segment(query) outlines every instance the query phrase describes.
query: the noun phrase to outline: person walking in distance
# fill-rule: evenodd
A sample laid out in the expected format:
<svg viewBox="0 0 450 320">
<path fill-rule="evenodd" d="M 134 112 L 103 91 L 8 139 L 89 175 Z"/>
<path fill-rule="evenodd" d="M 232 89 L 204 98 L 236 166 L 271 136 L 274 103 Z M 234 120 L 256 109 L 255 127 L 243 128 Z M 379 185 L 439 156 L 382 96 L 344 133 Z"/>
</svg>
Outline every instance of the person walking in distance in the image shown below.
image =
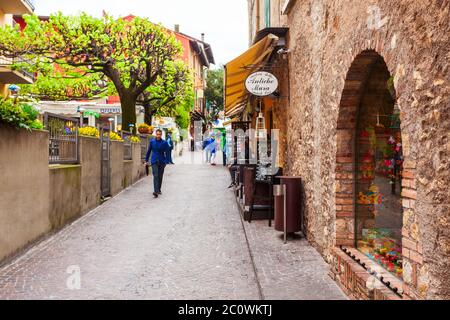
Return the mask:
<svg viewBox="0 0 450 320">
<path fill-rule="evenodd" d="M 167 142 L 169 147 L 168 156 L 168 164 L 172 164 L 173 165 L 174 163 L 172 159 L 172 153 L 174 148 L 174 144 L 171 131 L 168 133 Z"/>
<path fill-rule="evenodd" d="M 156 132 L 156 137 L 151 140 L 146 156 L 145 160 L 147 164 L 151 165 L 153 175 L 154 191 L 153 195 L 156 199 L 157 197 L 162 194 L 161 190 L 165 168 L 168 163 L 168 154 L 170 151 L 168 143 L 162 139 L 162 130 L 158 129 Z"/>
</svg>

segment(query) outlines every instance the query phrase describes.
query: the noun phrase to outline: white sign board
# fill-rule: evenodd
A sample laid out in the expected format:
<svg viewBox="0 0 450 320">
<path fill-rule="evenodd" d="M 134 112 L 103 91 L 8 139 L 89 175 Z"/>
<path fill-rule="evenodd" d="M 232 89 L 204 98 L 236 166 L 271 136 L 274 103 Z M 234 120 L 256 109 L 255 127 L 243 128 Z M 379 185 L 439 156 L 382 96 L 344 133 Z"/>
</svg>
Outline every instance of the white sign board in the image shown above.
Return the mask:
<svg viewBox="0 0 450 320">
<path fill-rule="evenodd" d="M 260 96 L 261 97 L 270 95 L 274 93 L 278 88 L 278 79 L 272 74 L 268 72 L 259 71 L 261 72 L 256 72 L 249 75 L 245 82 L 246 88 L 250 93 L 256 96 Z"/>
<path fill-rule="evenodd" d="M 152 126 L 156 128 L 162 128 L 167 129 L 172 128 L 176 128 L 176 122 L 174 118 L 168 117 L 153 117 L 152 122 Z"/>
</svg>

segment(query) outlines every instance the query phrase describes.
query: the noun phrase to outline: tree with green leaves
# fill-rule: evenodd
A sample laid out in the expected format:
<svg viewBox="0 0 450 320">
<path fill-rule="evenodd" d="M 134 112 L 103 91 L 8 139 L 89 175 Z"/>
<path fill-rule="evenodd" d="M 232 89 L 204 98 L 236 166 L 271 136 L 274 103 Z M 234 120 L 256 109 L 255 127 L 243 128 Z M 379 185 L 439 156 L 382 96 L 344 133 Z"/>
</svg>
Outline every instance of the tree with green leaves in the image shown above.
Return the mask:
<svg viewBox="0 0 450 320">
<path fill-rule="evenodd" d="M 29 96 L 35 99 L 49 101 L 61 101 L 86 100 L 99 98 L 107 96 L 109 92 L 107 84 L 100 78 L 96 76 L 69 77 L 58 74 L 44 74 L 40 73 L 35 83 L 21 86 L 21 96 L 25 97 Z"/>
<path fill-rule="evenodd" d="M 115 19 L 107 15 L 101 18 L 96 18 L 83 13 L 78 16 L 65 16 L 60 13 L 50 16 L 49 21 L 40 21 L 37 16 L 24 16 L 27 25 L 23 31 L 10 26 L 0 27 L 0 56 L 11 57 L 23 56 L 34 61 L 34 65 L 37 69 L 48 68 L 48 64 L 58 64 L 66 74 L 69 70 L 85 77 L 94 74 L 100 74 L 106 77 L 113 85 L 121 100 L 123 119 L 123 129 L 136 122 L 136 103 L 142 97 L 153 97 L 154 91 L 165 90 L 158 87 L 162 84 L 173 86 L 169 79 L 183 81 L 184 76 L 173 77 L 174 68 L 179 73 L 187 72 L 176 62 L 182 51 L 182 45 L 161 26 L 153 24 L 149 20 L 137 17 L 129 21 L 120 18 Z M 161 94 L 160 101 L 164 98 Z"/>
<path fill-rule="evenodd" d="M 180 111 L 179 107 L 189 98 L 190 92 L 192 89 L 192 77 L 191 72 L 185 63 L 181 61 L 167 62 L 166 71 L 163 75 L 158 78 L 154 85 L 151 86 L 139 97 L 138 102 L 143 105 L 145 112 L 145 122 L 150 125 L 154 115 L 163 116 L 174 116 L 178 116 L 177 111 Z"/>
<path fill-rule="evenodd" d="M 209 114 L 207 118 L 211 121 L 215 120 L 220 112 L 224 110 L 224 70 L 222 66 L 221 68 L 212 70 L 208 70 L 206 82 L 205 97 L 207 102 Z"/>
</svg>

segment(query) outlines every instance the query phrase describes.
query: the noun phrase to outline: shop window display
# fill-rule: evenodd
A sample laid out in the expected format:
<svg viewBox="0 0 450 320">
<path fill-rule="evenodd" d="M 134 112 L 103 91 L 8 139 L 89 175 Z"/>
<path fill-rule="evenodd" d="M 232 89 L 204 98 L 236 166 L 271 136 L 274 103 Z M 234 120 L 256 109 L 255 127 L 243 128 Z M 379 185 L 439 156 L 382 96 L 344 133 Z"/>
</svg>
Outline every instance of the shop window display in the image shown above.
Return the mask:
<svg viewBox="0 0 450 320">
<path fill-rule="evenodd" d="M 356 210 L 356 232 L 357 248 L 371 259 L 378 263 L 393 274 L 401 278 L 403 273 L 402 264 L 402 236 L 403 212 L 401 198 L 403 155 L 399 116 L 399 111 L 392 96 L 387 87 L 380 86 L 380 82 L 386 84 L 385 80 L 381 74 L 369 84 L 367 96 L 363 98 L 359 115 L 356 145 L 356 187 L 357 191 Z"/>
</svg>

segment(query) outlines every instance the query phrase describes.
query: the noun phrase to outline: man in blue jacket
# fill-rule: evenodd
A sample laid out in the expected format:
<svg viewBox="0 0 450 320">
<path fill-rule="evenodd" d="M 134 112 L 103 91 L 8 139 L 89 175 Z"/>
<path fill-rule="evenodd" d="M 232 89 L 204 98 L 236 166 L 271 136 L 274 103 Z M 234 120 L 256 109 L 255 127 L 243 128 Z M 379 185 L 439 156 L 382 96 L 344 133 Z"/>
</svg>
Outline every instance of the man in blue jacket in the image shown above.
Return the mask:
<svg viewBox="0 0 450 320">
<path fill-rule="evenodd" d="M 149 146 L 146 156 L 145 160 L 147 164 L 151 165 L 153 174 L 154 190 L 153 196 L 156 198 L 162 194 L 161 190 L 165 168 L 168 163 L 168 158 L 169 146 L 167 142 L 162 139 L 162 132 L 159 128 L 156 132 L 156 138 L 152 139 Z"/>
</svg>

